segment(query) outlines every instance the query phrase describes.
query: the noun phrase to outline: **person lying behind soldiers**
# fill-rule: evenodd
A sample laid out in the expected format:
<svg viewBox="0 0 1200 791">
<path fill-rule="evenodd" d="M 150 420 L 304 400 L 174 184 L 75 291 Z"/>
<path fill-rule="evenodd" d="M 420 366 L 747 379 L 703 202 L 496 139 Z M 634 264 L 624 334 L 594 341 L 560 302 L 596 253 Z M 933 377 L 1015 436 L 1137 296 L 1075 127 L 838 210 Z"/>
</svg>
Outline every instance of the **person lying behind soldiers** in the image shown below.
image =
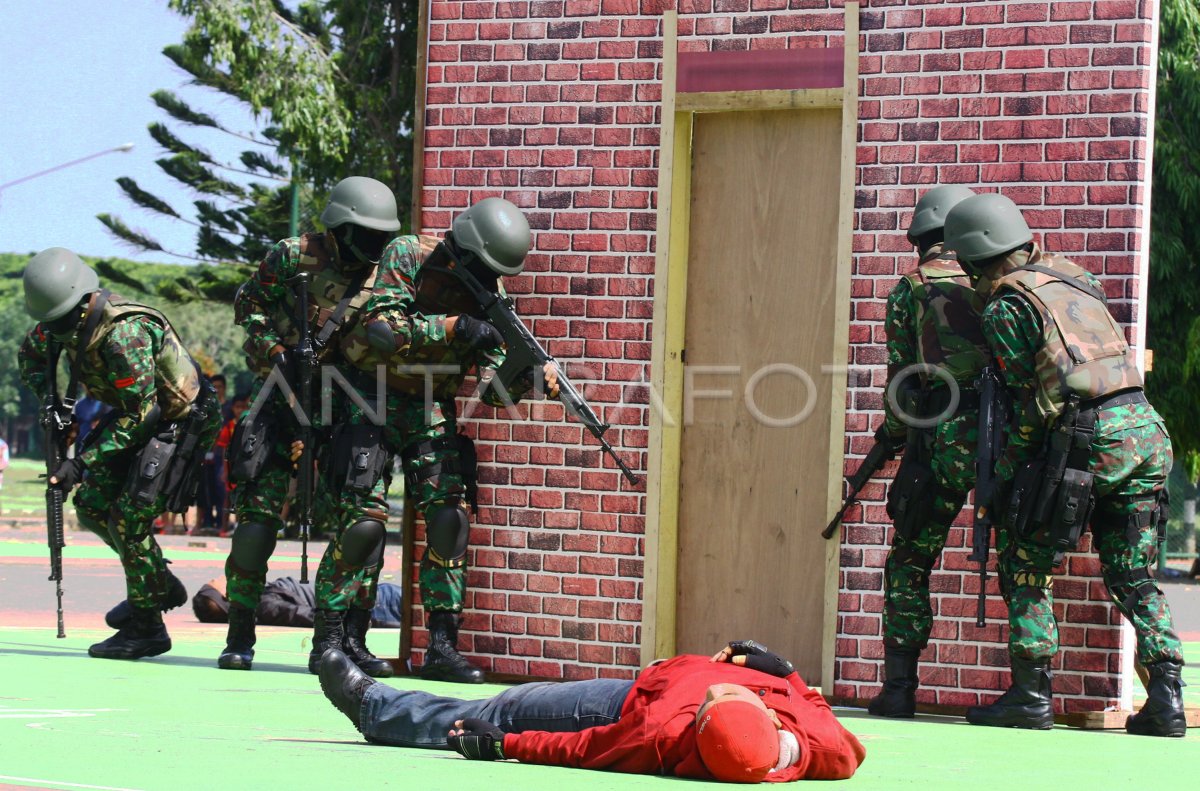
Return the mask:
<svg viewBox="0 0 1200 791">
<path fill-rule="evenodd" d="M 373 681 L 337 651 L 331 650 L 321 660 L 320 684 L 325 695 L 372 744 L 456 751 L 474 761 L 514 759 L 524 763 L 746 783 L 849 779 L 865 759 L 865 750 L 857 738 L 839 723 L 821 694 L 807 687 L 790 663 L 753 641 L 732 642 L 712 657 L 684 655 L 653 663 L 632 680 L 598 679 L 570 682 L 534 682 L 511 687 L 489 699 L 463 700 L 416 691 L 402 691 Z"/>
<path fill-rule="evenodd" d="M 380 293 L 375 287 L 380 257 L 389 239 L 400 227 L 394 195 L 382 182 L 354 175 L 335 185 L 320 219 L 326 229 L 277 242 L 235 297 L 235 317 L 246 333 L 245 350 L 249 367 L 260 379 L 251 409 L 242 416 L 228 453 L 233 505 L 238 524 L 226 564 L 227 592 L 231 603 L 227 643 L 218 660 L 219 668 L 250 670 L 253 658 L 255 612 L 265 585 L 269 560 L 275 548 L 293 469 L 304 449 L 299 443 L 300 421 L 298 392 L 296 347 L 299 342 L 297 275 L 307 275 L 308 326 L 319 367 L 343 366 L 337 335 L 359 311 L 372 308 Z M 391 665 L 373 656 L 364 646 L 371 603 L 362 591 L 364 578 L 377 578 L 383 550 L 385 509 L 370 513 L 340 511 L 332 517 L 334 537 L 325 557 L 336 557 L 335 570 L 322 561 L 316 581 L 320 606 L 316 619 L 311 671 L 316 673 L 316 661 L 327 646 L 342 648 L 373 675 L 392 675 Z M 313 394 L 313 414 L 305 416 L 317 430 L 318 445 L 302 464 L 316 457 L 324 464 L 327 449 L 319 438 L 330 426 L 321 427 L 325 404 Z"/>
<path fill-rule="evenodd" d="M 74 500 L 79 522 L 102 539 L 120 558 L 126 582 L 126 599 L 106 617 L 118 632 L 88 649 L 91 657 L 129 660 L 162 654 L 172 647 L 161 612 L 187 602 L 187 591 L 168 569 L 153 533 L 153 520 L 165 510 L 184 512 L 194 499 L 204 453 L 216 438 L 220 417 L 218 401 L 167 318 L 157 310 L 125 299 L 102 288 L 96 273 L 75 254 L 65 248 L 50 248 L 34 256 L 25 267 L 23 278 L 26 312 L 39 323 L 26 335 L 17 357 L 23 381 L 40 399 L 46 399 L 61 352 L 65 352 L 71 374 L 64 406 L 75 398 L 78 387 L 113 409 L 74 456 L 50 473 L 50 483 L 68 492 L 78 485 Z"/>
<path fill-rule="evenodd" d="M 920 652 L 927 646 L 933 622 L 929 588 L 929 576 L 945 545 L 950 527 L 974 484 L 974 461 L 978 416 L 978 396 L 973 387 L 988 353 L 978 323 L 982 303 L 952 252 L 943 244 L 943 228 L 948 210 L 975 193 L 962 186 L 938 186 L 927 191 L 916 204 L 906 238 L 918 248 L 917 269 L 901 278 L 888 296 L 885 322 L 889 373 L 884 400 L 885 421 L 878 433 L 905 455 L 889 491 L 888 510 L 895 528 L 885 567 L 885 602 L 883 614 L 884 686 L 867 708 L 872 715 L 892 717 L 914 716 Z M 933 425 L 912 425 L 913 418 Z"/>
<path fill-rule="evenodd" d="M 457 431 L 456 396 L 468 371 L 476 371 L 479 380 L 478 395 L 485 404 L 499 408 L 509 407 L 533 388 L 532 370 L 505 389 L 494 377 L 505 360 L 502 335 L 482 317 L 481 307 L 461 283 L 443 272 L 448 265 L 465 265 L 488 290 L 503 294 L 500 277 L 519 275 L 532 242 L 528 222 L 516 205 L 499 198 L 486 198 L 460 214 L 443 240 L 428 236 L 405 236 L 392 240 L 384 254 L 379 281 L 398 295 L 399 307 L 367 315 L 344 336 L 345 357 L 373 376 L 380 365 L 386 366 L 387 403 L 384 445 L 401 456 L 407 495 L 426 524 L 427 546 L 420 565 L 419 586 L 430 639 L 421 673 L 427 679 L 469 683 L 482 683 L 484 674 L 458 652 L 458 637 L 467 586 L 467 557 L 470 517 L 475 502 L 475 456 L 472 441 Z M 384 508 L 386 491 L 381 480 L 372 492 L 360 495 L 375 508 Z M 544 393 L 557 397 L 557 373 L 549 363 L 543 372 Z M 348 425 L 368 420 L 359 408 L 345 418 Z"/>
<path fill-rule="evenodd" d="M 1051 662 L 1060 644 L 1052 597 L 1052 571 L 1073 550 L 1083 529 L 1090 526 L 1105 585 L 1115 606 L 1135 629 L 1137 658 L 1149 672 L 1148 701 L 1125 725 L 1128 733 L 1180 737 L 1187 731 L 1181 695 L 1182 654 L 1166 598 L 1149 572 L 1164 514 L 1165 482 L 1172 463 L 1171 443 L 1161 417 L 1146 400 L 1134 357 L 1095 277 L 1066 258 L 1042 252 L 1018 208 L 1005 196 L 987 193 L 960 202 L 948 213 L 945 238 L 984 295 L 983 332 L 1013 402 L 1014 420 L 1007 433 L 1007 446 L 994 470 L 1007 494 L 997 499 L 1003 510 L 998 539 L 1000 584 L 1009 609 L 1011 687 L 991 705 L 972 707 L 966 716 L 972 724 L 1042 729 L 1052 726 Z"/>
</svg>

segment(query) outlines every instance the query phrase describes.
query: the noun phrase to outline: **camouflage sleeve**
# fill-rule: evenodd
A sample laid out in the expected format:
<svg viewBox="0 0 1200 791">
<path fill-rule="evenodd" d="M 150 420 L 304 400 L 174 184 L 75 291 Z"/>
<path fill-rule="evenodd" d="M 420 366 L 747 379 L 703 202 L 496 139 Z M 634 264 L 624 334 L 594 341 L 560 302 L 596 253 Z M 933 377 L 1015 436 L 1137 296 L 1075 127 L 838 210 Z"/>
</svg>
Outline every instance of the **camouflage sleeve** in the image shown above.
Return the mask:
<svg viewBox="0 0 1200 791">
<path fill-rule="evenodd" d="M 379 287 L 364 307 L 363 314 L 388 322 L 394 333 L 405 338 L 410 349 L 416 350 L 428 345 L 445 345 L 448 341 L 445 330 L 445 315 L 438 314 L 424 315 L 416 309 L 416 291 L 413 278 L 420 263 L 412 253 L 405 237 L 399 237 L 388 244 L 381 259 L 377 281 Z"/>
<path fill-rule="evenodd" d="M 300 252 L 299 238 L 289 238 L 277 243 L 259 265 L 255 273 L 239 290 L 234 303 L 235 321 L 246 331 L 246 340 L 243 347 L 251 362 L 251 367 L 266 367 L 271 348 L 281 342 L 280 335 L 271 318 L 272 310 L 286 299 L 287 291 L 286 281 L 297 272 Z"/>
<path fill-rule="evenodd" d="M 1013 404 L 1013 420 L 1006 430 L 1007 445 L 1004 454 L 996 464 L 996 475 L 1003 480 L 1011 480 L 1017 468 L 1040 453 L 1045 430 L 1035 399 L 1037 387 L 1036 355 L 1041 341 L 1041 322 L 1033 306 L 1020 296 L 1009 293 L 989 303 L 982 316 L 984 336 L 1004 380 Z"/>
<path fill-rule="evenodd" d="M 48 343 L 47 337 L 39 323 L 27 334 L 18 352 L 18 363 L 21 380 L 33 393 L 39 401 L 43 401 L 47 394 L 47 365 Z"/>
<path fill-rule="evenodd" d="M 121 416 L 107 425 L 79 457 L 87 467 L 104 463 L 120 452 L 140 446 L 147 440 L 155 426 L 148 420 L 157 403 L 155 376 L 155 353 L 162 347 L 164 330 L 149 318 L 138 317 L 116 323 L 104 343 L 100 354 L 106 368 L 101 375 L 117 394 L 118 402 L 111 405 L 120 412 Z"/>
<path fill-rule="evenodd" d="M 916 325 L 917 308 L 911 284 L 907 277 L 902 277 L 888 296 L 885 319 L 886 345 L 888 361 L 888 383 L 890 384 L 895 373 L 918 361 Z M 894 412 L 885 390 L 884 404 L 885 422 L 889 436 L 896 437 L 905 435 L 907 427 Z"/>
</svg>

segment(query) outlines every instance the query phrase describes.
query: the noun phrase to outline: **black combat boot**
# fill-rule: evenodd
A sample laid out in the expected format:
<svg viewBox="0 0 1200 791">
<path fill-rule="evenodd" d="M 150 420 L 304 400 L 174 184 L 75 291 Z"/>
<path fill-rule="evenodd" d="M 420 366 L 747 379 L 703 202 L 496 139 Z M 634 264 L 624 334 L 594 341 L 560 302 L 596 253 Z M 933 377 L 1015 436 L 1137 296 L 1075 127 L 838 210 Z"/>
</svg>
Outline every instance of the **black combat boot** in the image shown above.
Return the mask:
<svg viewBox="0 0 1200 791">
<path fill-rule="evenodd" d="M 1181 737 L 1185 735 L 1187 729 L 1186 718 L 1182 697 L 1182 688 L 1184 684 L 1181 679 L 1182 663 L 1163 661 L 1146 666 L 1149 676 L 1147 687 L 1148 698 L 1141 710 L 1127 719 L 1125 728 L 1129 734 L 1139 735 Z"/>
<path fill-rule="evenodd" d="M 160 611 L 165 612 L 185 604 L 188 600 L 188 593 L 183 583 L 168 569 L 166 573 L 167 590 Z M 114 606 L 105 616 L 105 621 L 108 626 L 114 629 L 121 629 L 132 617 L 132 607 L 126 598 Z"/>
<path fill-rule="evenodd" d="M 370 625 L 371 614 L 369 610 L 353 608 L 347 612 L 345 623 L 345 653 L 362 671 L 375 678 L 386 678 L 394 676 L 394 671 L 390 663 L 373 655 L 365 645 L 365 637 Z"/>
<path fill-rule="evenodd" d="M 134 659 L 159 655 L 170 650 L 171 642 L 162 620 L 161 612 L 156 608 L 133 608 L 130 620 L 118 630 L 116 634 L 101 642 L 90 646 L 88 652 L 91 657 L 114 659 Z"/>
<path fill-rule="evenodd" d="M 1051 703 L 1051 673 L 1048 659 L 1039 662 L 1011 657 L 1012 680 L 1010 688 L 992 704 L 985 706 L 975 706 L 968 709 L 966 718 L 970 724 L 1003 727 L 1014 727 L 1026 729 L 1050 729 L 1054 722 Z"/>
<path fill-rule="evenodd" d="M 428 616 L 429 644 L 421 672 L 422 679 L 461 683 L 482 683 L 484 679 L 482 671 L 471 664 L 457 651 L 458 625 L 459 616 L 449 612 L 431 612 Z"/>
<path fill-rule="evenodd" d="M 918 665 L 919 651 L 915 649 L 885 648 L 884 669 L 884 686 L 880 693 L 871 700 L 868 706 L 868 711 L 871 715 L 895 718 L 912 718 L 915 714 L 915 692 L 918 686 Z"/>
<path fill-rule="evenodd" d="M 332 648 L 342 652 L 344 647 L 345 637 L 345 624 L 346 612 L 323 609 L 317 609 L 314 616 L 314 628 L 313 643 L 309 658 L 308 667 L 311 674 L 319 674 L 320 660 L 325 651 Z"/>
<path fill-rule="evenodd" d="M 231 604 L 229 612 L 229 624 L 226 647 L 218 659 L 218 667 L 222 669 L 232 669 L 251 670 L 254 653 L 253 648 L 256 641 L 255 628 L 255 611 L 236 604 Z"/>
<path fill-rule="evenodd" d="M 320 685 L 324 694 L 336 708 L 349 718 L 356 728 L 361 730 L 360 721 L 362 700 L 367 690 L 376 683 L 342 652 L 336 649 L 330 649 L 324 655 L 319 664 L 319 673 Z"/>
</svg>

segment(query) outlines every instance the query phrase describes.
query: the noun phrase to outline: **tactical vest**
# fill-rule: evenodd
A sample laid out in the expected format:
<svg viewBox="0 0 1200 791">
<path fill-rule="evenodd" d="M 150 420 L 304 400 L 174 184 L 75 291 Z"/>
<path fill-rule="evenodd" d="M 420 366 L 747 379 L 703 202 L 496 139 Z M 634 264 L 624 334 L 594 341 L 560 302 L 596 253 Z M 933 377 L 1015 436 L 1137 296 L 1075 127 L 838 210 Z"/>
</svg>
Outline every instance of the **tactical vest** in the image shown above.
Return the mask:
<svg viewBox="0 0 1200 791">
<path fill-rule="evenodd" d="M 1094 288 L 1087 282 L 1087 271 L 1062 257 L 1044 254 L 1038 249 L 1026 265 L 1003 276 L 992 291 L 992 300 L 1010 292 L 1020 294 L 1038 311 L 1042 326 L 1042 342 L 1036 354 L 1038 385 L 1035 399 L 1039 412 L 1048 425 L 1061 412 L 1067 396 L 1073 393 L 1084 401 L 1143 386 L 1143 382 L 1123 333 L 1108 310 L 1102 294 L 1089 292 Z M 1034 265 L 1053 271 L 1049 273 L 1029 268 Z"/>
<path fill-rule="evenodd" d="M 120 403 L 120 392 L 104 379 L 105 365 L 100 352 L 117 322 L 139 316 L 146 316 L 164 329 L 163 347 L 154 356 L 156 393 L 163 420 L 178 420 L 187 414 L 200 389 L 199 373 L 197 367 L 167 318 L 157 310 L 112 294 L 103 309 L 99 322 L 84 351 L 85 357 L 80 378 L 90 395 L 111 406 Z M 74 357 L 74 344 L 68 344 L 66 350 L 70 359 Z"/>
<path fill-rule="evenodd" d="M 333 256 L 327 248 L 324 234 L 311 233 L 300 236 L 299 255 L 296 274 L 308 273 L 310 277 L 308 287 L 308 320 L 319 362 L 328 362 L 336 345 L 330 342 L 340 325 L 331 322 L 339 304 L 347 295 L 353 285 L 362 282 L 357 291 L 351 295 L 340 321 L 341 325 L 349 323 L 355 315 L 369 300 L 378 275 L 377 266 L 355 273 L 342 273 L 334 264 Z M 299 335 L 293 318 L 297 309 L 293 290 L 289 288 L 282 304 L 276 306 L 270 317 L 283 344 L 293 348 L 299 341 Z"/>
<path fill-rule="evenodd" d="M 415 349 L 403 349 L 386 358 L 367 344 L 365 329 L 357 323 L 343 337 L 341 347 L 345 358 L 358 368 L 373 374 L 381 364 L 386 367 L 386 383 L 389 391 L 423 398 L 429 380 L 435 401 L 455 397 L 467 372 L 474 364 L 474 353 L 465 347 L 449 343 L 425 345 Z M 383 279 L 392 287 L 406 287 L 401 284 L 389 284 L 397 278 L 418 286 L 413 310 L 428 316 L 473 313 L 479 308 L 462 289 L 439 277 L 419 277 L 418 273 L 423 262 L 441 240 L 436 237 L 421 235 L 401 237 L 390 244 L 405 245 L 407 250 L 405 262 L 400 271 L 383 273 Z M 432 366 L 453 367 L 452 371 L 431 371 Z"/>
<path fill-rule="evenodd" d="M 961 386 L 972 387 L 988 358 L 988 350 L 981 328 L 980 315 L 984 304 L 952 252 L 942 252 L 940 245 L 931 249 L 921 261 L 916 271 L 905 276 L 909 283 L 917 305 L 915 321 L 918 362 L 942 368 Z M 922 374 L 922 384 L 936 385 L 939 378 Z"/>
</svg>

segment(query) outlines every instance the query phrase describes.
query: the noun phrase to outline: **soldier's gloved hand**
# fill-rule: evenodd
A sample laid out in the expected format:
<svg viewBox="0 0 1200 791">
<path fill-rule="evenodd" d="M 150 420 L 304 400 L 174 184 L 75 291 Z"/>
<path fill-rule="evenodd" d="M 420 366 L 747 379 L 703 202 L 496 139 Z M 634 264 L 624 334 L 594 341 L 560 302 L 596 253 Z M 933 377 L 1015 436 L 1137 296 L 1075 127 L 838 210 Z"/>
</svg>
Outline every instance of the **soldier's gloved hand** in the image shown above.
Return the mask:
<svg viewBox="0 0 1200 791">
<path fill-rule="evenodd" d="M 496 349 L 503 345 L 504 341 L 503 335 L 490 323 L 476 319 L 468 315 L 458 315 L 453 325 L 453 337 L 461 340 L 474 349 L 485 350 Z"/>
<path fill-rule="evenodd" d="M 732 641 L 712 658 L 715 662 L 727 662 L 763 672 L 780 678 L 784 678 L 795 672 L 792 664 L 762 645 L 752 640 Z"/>
<path fill-rule="evenodd" d="M 294 360 L 287 350 L 280 346 L 276 346 L 269 358 L 269 362 L 272 368 L 279 369 L 285 380 L 290 383 L 296 381 Z"/>
<path fill-rule="evenodd" d="M 474 718 L 455 721 L 455 730 L 450 731 L 448 737 L 449 746 L 464 757 L 474 760 L 504 760 L 503 743 L 505 732 L 493 724 L 485 720 Z"/>
<path fill-rule="evenodd" d="M 888 433 L 886 422 L 876 430 L 874 437 L 876 441 L 884 443 L 888 448 L 893 458 L 898 454 L 903 452 L 907 442 L 907 433 L 896 435 Z"/>
<path fill-rule="evenodd" d="M 81 481 L 85 468 L 83 462 L 78 458 L 72 458 L 64 461 L 49 479 L 50 484 L 60 486 L 65 494 Z"/>
</svg>

